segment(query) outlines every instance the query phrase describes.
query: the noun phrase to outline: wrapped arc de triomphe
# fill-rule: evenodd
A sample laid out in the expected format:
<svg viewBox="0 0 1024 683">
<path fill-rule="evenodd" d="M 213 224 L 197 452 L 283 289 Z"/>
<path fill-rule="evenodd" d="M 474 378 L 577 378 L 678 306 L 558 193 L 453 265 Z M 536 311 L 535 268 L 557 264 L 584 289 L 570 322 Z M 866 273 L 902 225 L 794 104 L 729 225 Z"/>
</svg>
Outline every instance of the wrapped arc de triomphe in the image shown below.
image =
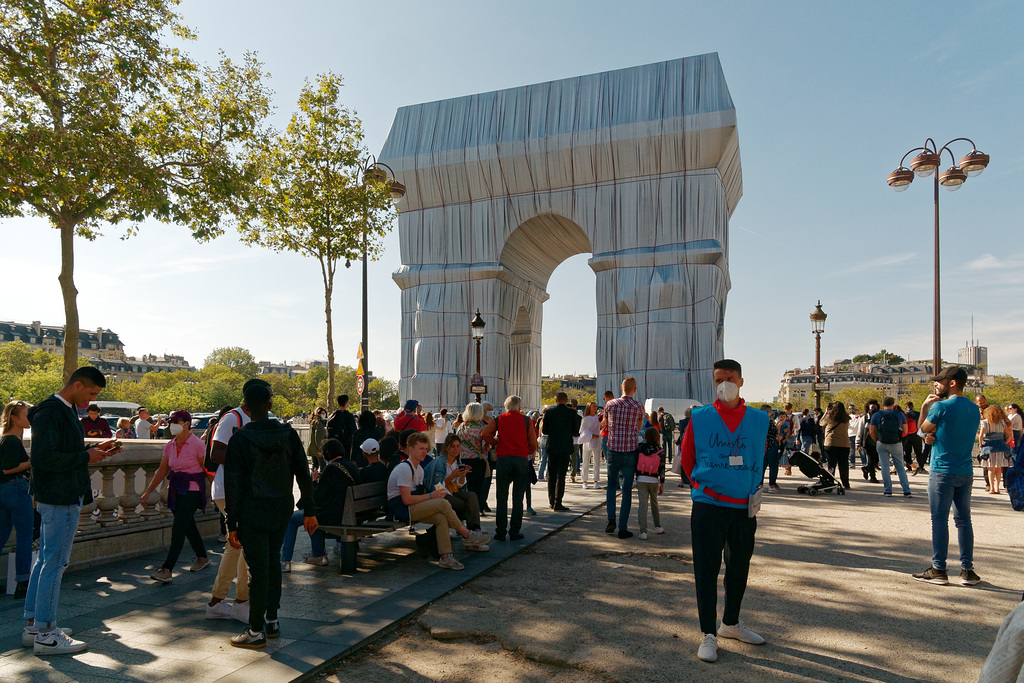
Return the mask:
<svg viewBox="0 0 1024 683">
<path fill-rule="evenodd" d="M 402 290 L 401 399 L 415 398 L 429 408 L 461 408 L 470 398 L 470 379 L 475 371 L 475 348 L 469 324 L 478 308 L 487 327 L 481 345 L 481 371 L 488 390 L 485 398 L 499 407 L 508 394 L 520 395 L 526 408 L 540 407 L 542 307 L 550 274 L 568 257 L 587 252 L 596 277 L 598 398 L 630 374 L 638 378 L 638 397 L 693 398 L 706 403 L 714 399 L 711 366 L 723 353 L 723 323 L 728 289 L 728 219 L 743 194 L 736 115 L 717 54 L 710 54 L 405 107 L 398 111 L 380 157 L 408 189 L 398 217 L 402 265 L 392 276 Z M 547 327 L 547 344 L 578 345 L 593 343 L 552 320 Z"/>
</svg>

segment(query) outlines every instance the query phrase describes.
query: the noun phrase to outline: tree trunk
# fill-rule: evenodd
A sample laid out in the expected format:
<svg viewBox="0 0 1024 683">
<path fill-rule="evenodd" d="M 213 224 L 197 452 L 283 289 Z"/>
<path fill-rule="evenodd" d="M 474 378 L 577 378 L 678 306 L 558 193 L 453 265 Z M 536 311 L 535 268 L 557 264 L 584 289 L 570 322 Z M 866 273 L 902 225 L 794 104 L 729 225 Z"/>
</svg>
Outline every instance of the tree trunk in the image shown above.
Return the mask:
<svg viewBox="0 0 1024 683">
<path fill-rule="evenodd" d="M 77 303 L 77 291 L 74 281 L 74 247 L 73 242 L 75 230 L 75 225 L 68 219 L 62 217 L 57 226 L 60 232 L 61 240 L 61 271 L 58 279 L 61 287 L 65 311 L 65 322 L 63 352 L 64 361 L 63 368 L 63 378 L 66 383 L 73 372 L 78 368 L 79 322 Z"/>
<path fill-rule="evenodd" d="M 332 313 L 333 271 L 321 260 L 322 273 L 325 287 L 325 309 L 328 371 L 329 371 L 328 381 L 329 385 L 327 403 L 326 409 L 331 410 L 335 398 L 335 368 L 333 338 Z"/>
</svg>

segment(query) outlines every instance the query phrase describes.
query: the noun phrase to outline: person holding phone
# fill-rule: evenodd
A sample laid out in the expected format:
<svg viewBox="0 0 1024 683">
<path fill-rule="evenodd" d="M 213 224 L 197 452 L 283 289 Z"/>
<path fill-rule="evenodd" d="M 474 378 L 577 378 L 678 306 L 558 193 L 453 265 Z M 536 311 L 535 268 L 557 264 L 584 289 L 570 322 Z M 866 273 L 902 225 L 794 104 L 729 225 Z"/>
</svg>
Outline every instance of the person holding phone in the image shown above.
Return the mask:
<svg viewBox="0 0 1024 683">
<path fill-rule="evenodd" d="M 432 491 L 436 490 L 445 492 L 445 499 L 449 502 L 459 518 L 465 520 L 467 528 L 471 531 L 480 530 L 480 508 L 477 494 L 467 489 L 467 474 L 471 472 L 471 467 L 462 463 L 460 456 L 462 448 L 462 439 L 457 435 L 449 433 L 442 445 L 442 453 L 445 457 L 435 458 L 427 467 L 424 474 L 425 490 Z M 490 548 L 484 544 L 472 546 L 466 545 L 467 550 L 486 551 Z"/>
<path fill-rule="evenodd" d="M 41 518 L 40 549 L 32 569 L 27 590 L 24 613 L 27 623 L 22 634 L 22 646 L 32 646 L 36 656 L 72 654 L 86 650 L 88 644 L 71 638 L 71 629 L 57 627 L 57 611 L 62 577 L 68 565 L 82 507 L 93 502 L 89 466 L 116 454 L 121 448 L 115 440 L 109 440 L 87 449 L 84 440 L 84 431 L 75 407 L 93 402 L 107 383 L 103 375 L 96 367 L 86 366 L 75 370 L 60 390 L 31 408 L 28 414 L 32 432 L 31 472 L 33 492 Z"/>
</svg>

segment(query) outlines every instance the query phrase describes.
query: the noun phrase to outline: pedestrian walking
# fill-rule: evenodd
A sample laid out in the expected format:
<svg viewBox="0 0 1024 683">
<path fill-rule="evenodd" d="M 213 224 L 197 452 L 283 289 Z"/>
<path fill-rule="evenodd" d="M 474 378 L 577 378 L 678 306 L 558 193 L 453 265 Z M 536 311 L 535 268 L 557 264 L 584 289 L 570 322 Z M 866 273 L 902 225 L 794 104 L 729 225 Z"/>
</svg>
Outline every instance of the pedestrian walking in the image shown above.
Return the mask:
<svg viewBox="0 0 1024 683">
<path fill-rule="evenodd" d="M 883 496 L 892 496 L 892 488 L 890 464 L 895 468 L 905 497 L 911 496 L 908 477 L 904 466 L 901 440 L 908 430 L 905 416 L 894 408 L 895 404 L 893 397 L 884 397 L 883 402 L 883 409 L 873 415 L 869 424 L 870 436 L 875 442 L 881 470 L 883 487 Z"/>
<path fill-rule="evenodd" d="M 1013 465 L 1011 454 L 1010 444 L 1013 438 L 1012 430 L 1003 410 L 997 405 L 989 404 L 983 412 L 979 429 L 978 438 L 982 463 L 989 473 L 989 483 L 987 492 L 991 494 L 998 494 L 1002 478 L 1003 469 Z"/>
<path fill-rule="evenodd" d="M 648 540 L 647 510 L 650 505 L 655 534 L 665 533 L 661 523 L 658 497 L 664 493 L 665 472 L 667 456 L 660 440 L 660 428 L 652 427 L 645 432 L 645 441 L 639 448 L 637 470 L 637 485 L 639 501 L 638 516 L 639 540 Z"/>
</svg>

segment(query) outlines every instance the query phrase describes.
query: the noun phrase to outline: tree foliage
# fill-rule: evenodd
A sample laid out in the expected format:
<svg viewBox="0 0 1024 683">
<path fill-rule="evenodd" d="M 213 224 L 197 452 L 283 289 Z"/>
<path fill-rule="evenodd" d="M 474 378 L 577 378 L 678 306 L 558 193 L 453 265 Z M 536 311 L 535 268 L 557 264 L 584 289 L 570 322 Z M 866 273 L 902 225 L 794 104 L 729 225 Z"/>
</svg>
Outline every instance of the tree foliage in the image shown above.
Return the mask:
<svg viewBox="0 0 1024 683">
<path fill-rule="evenodd" d="M 392 219 L 386 178 L 370 172 L 361 183 L 362 165 L 359 160 L 364 154 L 362 125 L 357 116 L 341 103 L 342 79 L 328 72 L 317 77 L 314 83 L 306 83 L 299 96 L 298 107 L 285 132 L 273 138 L 259 159 L 260 178 L 252 211 L 241 219 L 241 233 L 244 241 L 280 251 L 291 251 L 316 260 L 320 267 L 325 297 L 326 341 L 329 368 L 335 368 L 333 340 L 332 303 L 335 272 L 340 259 L 354 259 L 365 251 L 372 258 L 380 252 L 382 239 L 390 227 Z M 333 386 L 333 376 L 329 373 L 327 394 L 348 393 Z"/>
<path fill-rule="evenodd" d="M 62 268 L 59 278 L 65 305 L 66 339 L 78 339 L 79 325 L 74 269 L 74 236 L 96 239 L 103 223 L 137 222 L 149 217 L 185 225 L 201 241 L 220 234 L 224 219 L 240 213 L 254 179 L 246 159 L 264 143 L 263 123 L 270 110 L 269 92 L 262 83 L 261 66 L 250 53 L 238 64 L 223 56 L 216 67 L 203 67 L 165 41 L 195 39 L 172 8 L 178 0 L 140 0 L 136 2 L 101 2 L 97 0 L 15 0 L 0 3 L 0 216 L 41 215 L 60 231 Z M 77 368 L 77 348 L 68 344 L 64 351 L 64 376 Z"/>
<path fill-rule="evenodd" d="M 896 354 L 889 353 L 885 349 L 881 349 L 877 354 L 861 354 L 856 356 L 851 360 L 855 363 L 886 364 L 894 365 L 906 362 L 904 358 Z"/>
<path fill-rule="evenodd" d="M 239 347 L 223 347 L 212 350 L 204 361 L 204 368 L 212 366 L 221 366 L 248 379 L 255 377 L 259 369 L 257 362 L 251 353 L 246 349 Z"/>
</svg>

